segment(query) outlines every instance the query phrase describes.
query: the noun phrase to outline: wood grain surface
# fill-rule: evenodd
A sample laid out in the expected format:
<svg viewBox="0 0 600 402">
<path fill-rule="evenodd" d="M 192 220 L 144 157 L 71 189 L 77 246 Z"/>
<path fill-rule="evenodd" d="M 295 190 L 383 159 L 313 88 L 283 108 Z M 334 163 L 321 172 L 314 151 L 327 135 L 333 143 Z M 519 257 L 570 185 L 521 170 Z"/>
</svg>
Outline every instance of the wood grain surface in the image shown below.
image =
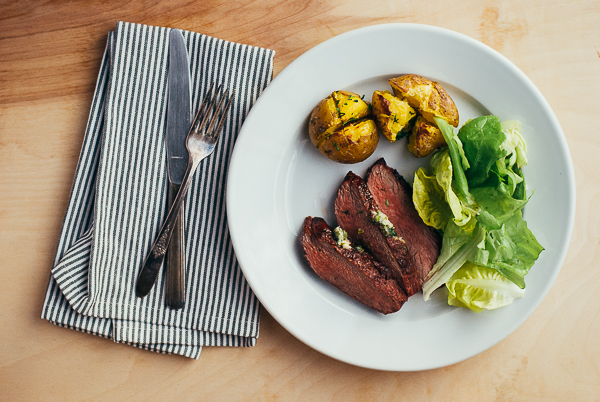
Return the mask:
<svg viewBox="0 0 600 402">
<path fill-rule="evenodd" d="M 583 401 L 600 399 L 600 264 L 596 258 L 600 253 L 600 134 L 596 120 L 600 112 L 600 5 L 599 1 L 515 1 L 467 0 L 460 2 L 428 1 L 221 1 L 1 1 L 0 6 L 0 339 L 0 399 L 5 400 L 336 400 L 353 401 L 376 400 L 489 401 L 496 400 Z M 575 228 L 566 261 L 551 291 L 533 315 L 508 338 L 476 357 L 446 368 L 414 373 L 383 372 L 354 367 L 322 355 L 297 340 L 263 311 L 259 341 L 255 348 L 205 348 L 198 361 L 176 356 L 160 355 L 52 325 L 40 319 L 43 298 L 82 140 L 106 36 L 119 20 L 186 29 L 237 42 L 274 49 L 276 74 L 306 50 L 336 35 L 359 27 L 390 22 L 422 23 L 448 28 L 476 38 L 502 53 L 527 74 L 548 100 L 563 127 L 573 158 L 577 183 L 577 210 Z M 389 52 L 403 51 L 400 44 L 390 47 Z"/>
</svg>

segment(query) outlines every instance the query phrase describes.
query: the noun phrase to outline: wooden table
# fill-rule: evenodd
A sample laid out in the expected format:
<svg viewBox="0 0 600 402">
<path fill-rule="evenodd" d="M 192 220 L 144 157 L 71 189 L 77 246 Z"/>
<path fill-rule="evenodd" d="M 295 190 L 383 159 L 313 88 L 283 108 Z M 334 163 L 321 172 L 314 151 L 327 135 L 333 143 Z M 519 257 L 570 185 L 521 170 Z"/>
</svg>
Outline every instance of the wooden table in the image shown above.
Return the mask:
<svg viewBox="0 0 600 402">
<path fill-rule="evenodd" d="M 596 1 L 463 1 L 454 6 L 439 0 L 424 2 L 392 1 L 175 1 L 86 2 L 6 1 L 0 3 L 0 299 L 0 400 L 133 400 L 137 399 L 230 400 L 401 400 L 594 400 L 600 396 L 600 272 L 596 258 L 600 252 L 600 132 L 597 120 L 600 110 L 600 3 Z M 448 28 L 478 39 L 504 54 L 528 75 L 545 96 L 562 124 L 574 162 L 577 182 L 577 211 L 574 233 L 566 261 L 551 291 L 533 315 L 513 334 L 484 353 L 456 365 L 435 370 L 410 373 L 382 372 L 354 367 L 322 355 L 297 340 L 263 310 L 259 342 L 255 348 L 204 348 L 199 361 L 176 356 L 155 354 L 82 333 L 53 326 L 39 318 L 44 295 L 86 123 L 106 35 L 119 20 L 187 29 L 230 40 L 276 50 L 275 74 L 308 49 L 336 35 L 359 27 L 390 22 L 424 23 Z"/>
</svg>

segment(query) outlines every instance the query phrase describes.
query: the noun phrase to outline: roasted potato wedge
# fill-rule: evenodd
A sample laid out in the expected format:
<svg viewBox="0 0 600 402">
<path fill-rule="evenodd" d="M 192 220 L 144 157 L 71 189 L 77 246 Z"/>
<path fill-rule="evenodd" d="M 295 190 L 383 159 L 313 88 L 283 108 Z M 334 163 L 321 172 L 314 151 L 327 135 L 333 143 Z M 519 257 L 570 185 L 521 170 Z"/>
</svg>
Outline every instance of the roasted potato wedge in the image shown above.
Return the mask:
<svg viewBox="0 0 600 402">
<path fill-rule="evenodd" d="M 397 97 L 388 91 L 379 91 L 377 90 L 373 92 L 372 103 L 373 113 L 378 127 L 390 142 L 396 141 L 399 133 L 409 132 L 410 122 L 416 115 L 415 110 L 410 106 L 408 102 Z"/>
<path fill-rule="evenodd" d="M 418 116 L 416 120 L 409 138 L 408 145 L 408 150 L 416 157 L 423 157 L 428 155 L 438 148 L 446 145 L 445 139 L 437 126 L 428 122 L 428 121 L 421 116 Z"/>
<path fill-rule="evenodd" d="M 413 74 L 409 74 L 391 79 L 389 81 L 395 95 L 400 98 L 405 100 L 423 116 L 430 123 L 435 124 L 432 116 L 437 116 L 445 120 L 454 127 L 457 127 L 459 123 L 459 115 L 455 103 L 444 89 L 439 83 L 427 79 L 421 76 Z"/>
<path fill-rule="evenodd" d="M 337 162 L 349 164 L 361 162 L 370 156 L 375 150 L 378 144 L 379 135 L 374 120 L 366 118 L 371 115 L 371 108 L 358 94 L 346 91 L 336 91 L 324 99 L 313 109 L 309 121 L 309 134 L 311 141 L 319 150 L 322 154 Z"/>
</svg>

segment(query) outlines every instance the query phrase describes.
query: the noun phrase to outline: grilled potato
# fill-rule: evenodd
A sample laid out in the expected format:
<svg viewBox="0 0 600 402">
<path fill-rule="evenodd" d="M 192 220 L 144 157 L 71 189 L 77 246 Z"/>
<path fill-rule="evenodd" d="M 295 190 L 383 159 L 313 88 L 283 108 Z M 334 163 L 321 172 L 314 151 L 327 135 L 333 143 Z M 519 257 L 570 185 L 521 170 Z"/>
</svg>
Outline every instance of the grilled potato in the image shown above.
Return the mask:
<svg viewBox="0 0 600 402">
<path fill-rule="evenodd" d="M 349 164 L 361 162 L 370 156 L 375 150 L 378 144 L 379 135 L 374 121 L 370 119 L 371 113 L 371 108 L 358 94 L 346 91 L 336 91 L 321 101 L 312 111 L 309 122 L 309 134 L 311 141 L 319 150 L 322 154 L 337 162 Z"/>
<path fill-rule="evenodd" d="M 456 128 L 459 123 L 459 115 L 455 103 L 440 84 L 415 74 L 408 74 L 388 80 L 395 95 L 409 103 L 417 112 L 418 118 L 413 127 L 408 144 L 408 149 L 417 157 L 422 157 L 428 155 L 436 149 L 446 144 L 444 139 L 434 120 L 434 115 L 443 119 Z"/>
<path fill-rule="evenodd" d="M 370 119 L 365 119 L 349 123 L 333 133 L 326 139 L 321 144 L 318 148 L 325 156 L 334 161 L 346 164 L 358 163 L 366 159 L 373 154 L 378 144 L 379 134 L 374 121 Z"/>
<path fill-rule="evenodd" d="M 415 74 L 409 74 L 388 80 L 395 94 L 399 98 L 404 99 L 424 117 L 430 123 L 435 124 L 432 116 L 437 116 L 447 121 L 451 126 L 458 127 L 459 119 L 458 111 L 454 102 L 448 94 L 440 84 Z"/>
<path fill-rule="evenodd" d="M 397 97 L 388 91 L 375 91 L 372 98 L 373 112 L 378 127 L 389 141 L 393 142 L 397 140 L 399 134 L 402 133 L 399 138 L 402 138 L 404 133 L 409 132 L 411 120 L 416 116 L 415 110 L 410 106 L 408 102 Z"/>
<path fill-rule="evenodd" d="M 408 149 L 415 157 L 423 157 L 428 155 L 438 148 L 446 145 L 445 139 L 437 126 L 428 122 L 428 121 L 421 116 L 418 116 L 416 120 L 409 138 Z"/>
</svg>

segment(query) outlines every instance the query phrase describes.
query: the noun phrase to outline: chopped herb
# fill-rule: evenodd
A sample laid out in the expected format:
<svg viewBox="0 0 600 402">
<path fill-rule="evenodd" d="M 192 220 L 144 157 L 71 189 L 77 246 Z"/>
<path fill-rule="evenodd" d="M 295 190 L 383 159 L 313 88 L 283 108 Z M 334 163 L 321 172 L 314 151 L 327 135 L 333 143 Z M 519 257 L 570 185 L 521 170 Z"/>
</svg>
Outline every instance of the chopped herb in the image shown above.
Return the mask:
<svg viewBox="0 0 600 402">
<path fill-rule="evenodd" d="M 341 212 L 345 214 L 348 215 L 349 213 L 349 211 L 348 210 L 345 210 Z"/>
<path fill-rule="evenodd" d="M 337 143 L 335 142 L 333 142 L 334 145 L 337 151 L 341 151 L 340 150 Z"/>
<path fill-rule="evenodd" d="M 387 198 L 385 202 L 386 206 L 389 206 L 389 201 Z"/>
<path fill-rule="evenodd" d="M 357 251 L 362 252 L 364 251 L 364 248 L 359 245 L 358 244 L 355 248 Z"/>
<path fill-rule="evenodd" d="M 364 94 L 361 96 L 361 100 L 364 100 L 365 95 Z"/>
<path fill-rule="evenodd" d="M 357 118 L 356 117 L 352 117 L 350 118 L 342 124 L 344 125 L 342 126 L 345 126 L 352 122 L 357 120 Z"/>
<path fill-rule="evenodd" d="M 359 228 L 358 230 L 358 234 L 362 234 L 365 232 L 363 230 Z"/>
<path fill-rule="evenodd" d="M 385 232 L 386 237 L 397 237 L 397 233 L 393 227 L 392 228 L 386 227 L 382 227 L 382 228 Z"/>
<path fill-rule="evenodd" d="M 355 103 L 358 103 L 358 100 L 354 100 Z"/>
</svg>

